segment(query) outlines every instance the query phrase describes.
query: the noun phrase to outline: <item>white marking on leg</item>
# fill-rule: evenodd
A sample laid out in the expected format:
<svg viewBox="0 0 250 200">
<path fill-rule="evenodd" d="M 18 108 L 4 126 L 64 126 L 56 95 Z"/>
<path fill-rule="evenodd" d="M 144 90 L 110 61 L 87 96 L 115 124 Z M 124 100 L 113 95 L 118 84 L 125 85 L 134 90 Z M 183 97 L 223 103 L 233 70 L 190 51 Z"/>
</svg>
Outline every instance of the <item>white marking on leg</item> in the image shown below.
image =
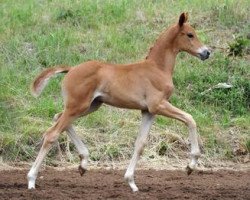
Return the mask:
<svg viewBox="0 0 250 200">
<path fill-rule="evenodd" d="M 43 160 L 47 153 L 49 149 L 49 147 L 46 147 L 45 149 L 44 144 L 41 148 L 35 161 L 27 176 L 28 182 L 28 189 L 35 189 L 35 183 L 37 176 L 39 170 L 43 161 Z"/>
<path fill-rule="evenodd" d="M 83 142 L 81 140 L 77 134 L 76 134 L 72 125 L 70 125 L 66 130 L 68 135 L 72 141 L 75 145 L 80 155 L 83 155 L 83 159 L 82 159 L 80 164 L 83 169 L 87 169 L 88 160 L 89 156 L 89 152 L 87 148 Z"/>
<path fill-rule="evenodd" d="M 36 173 L 34 168 L 32 167 L 29 172 L 27 176 L 28 180 L 28 189 L 35 189 L 35 182 L 37 175 L 37 173 Z"/>
<path fill-rule="evenodd" d="M 190 153 L 191 159 L 191 163 L 190 161 L 189 166 L 192 170 L 193 169 L 196 167 L 198 159 L 200 156 L 200 150 L 198 140 L 197 132 L 196 123 L 191 115 L 186 113 L 187 123 L 189 124 L 187 124 L 189 128 L 189 138 L 191 145 L 191 155 Z"/>
<path fill-rule="evenodd" d="M 136 165 L 139 159 L 147 140 L 147 137 L 149 133 L 151 126 L 154 120 L 154 116 L 151 114 L 147 112 L 143 112 L 142 115 L 142 122 L 140 128 L 139 134 L 136 140 L 135 145 L 135 149 L 131 160 L 124 177 L 128 182 L 130 186 L 133 191 L 134 192 L 138 191 L 138 188 L 135 183 L 134 178 L 134 173 Z"/>
<path fill-rule="evenodd" d="M 37 176 L 38 172 L 45 157 L 53 143 L 57 140 L 61 131 L 61 130 L 56 128 L 57 124 L 58 126 L 58 121 L 55 125 L 48 129 L 44 135 L 43 139 L 43 143 L 41 148 L 36 159 L 31 168 L 27 176 L 28 180 L 28 189 L 36 188 L 35 187 L 35 183 Z"/>
</svg>

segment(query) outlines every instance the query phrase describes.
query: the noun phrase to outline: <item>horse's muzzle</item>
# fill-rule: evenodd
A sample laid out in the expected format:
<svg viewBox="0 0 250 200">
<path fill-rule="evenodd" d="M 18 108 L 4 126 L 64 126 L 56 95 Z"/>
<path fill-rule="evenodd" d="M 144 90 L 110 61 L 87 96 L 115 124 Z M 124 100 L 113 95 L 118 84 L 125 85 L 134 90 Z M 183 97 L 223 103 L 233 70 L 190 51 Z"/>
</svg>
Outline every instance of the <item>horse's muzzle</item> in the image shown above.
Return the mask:
<svg viewBox="0 0 250 200">
<path fill-rule="evenodd" d="M 209 58 L 210 54 L 210 51 L 206 49 L 204 50 L 200 53 L 199 52 L 199 56 L 201 60 L 205 60 Z"/>
</svg>

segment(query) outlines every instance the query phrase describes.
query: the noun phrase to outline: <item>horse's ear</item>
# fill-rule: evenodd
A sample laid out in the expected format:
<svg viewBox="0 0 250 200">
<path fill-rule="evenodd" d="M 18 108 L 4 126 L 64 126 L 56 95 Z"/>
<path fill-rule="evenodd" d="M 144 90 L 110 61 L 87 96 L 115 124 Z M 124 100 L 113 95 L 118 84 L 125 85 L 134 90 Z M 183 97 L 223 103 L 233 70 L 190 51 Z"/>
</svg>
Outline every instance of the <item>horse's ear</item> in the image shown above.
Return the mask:
<svg viewBox="0 0 250 200">
<path fill-rule="evenodd" d="M 186 23 L 188 19 L 188 13 L 184 13 L 184 12 L 180 15 L 179 20 L 179 26 L 182 27 L 184 23 Z"/>
</svg>

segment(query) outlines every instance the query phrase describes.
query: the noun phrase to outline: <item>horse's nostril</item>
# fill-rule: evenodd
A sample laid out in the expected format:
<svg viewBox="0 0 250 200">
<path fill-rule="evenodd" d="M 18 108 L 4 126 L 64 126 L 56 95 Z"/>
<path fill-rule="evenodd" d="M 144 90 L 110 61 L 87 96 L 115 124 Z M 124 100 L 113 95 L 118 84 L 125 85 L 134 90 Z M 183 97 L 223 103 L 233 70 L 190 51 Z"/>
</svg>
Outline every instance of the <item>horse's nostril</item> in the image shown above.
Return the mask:
<svg viewBox="0 0 250 200">
<path fill-rule="evenodd" d="M 209 58 L 210 54 L 211 54 L 209 50 L 203 50 L 203 52 L 199 54 L 199 56 L 201 60 L 205 60 Z"/>
</svg>

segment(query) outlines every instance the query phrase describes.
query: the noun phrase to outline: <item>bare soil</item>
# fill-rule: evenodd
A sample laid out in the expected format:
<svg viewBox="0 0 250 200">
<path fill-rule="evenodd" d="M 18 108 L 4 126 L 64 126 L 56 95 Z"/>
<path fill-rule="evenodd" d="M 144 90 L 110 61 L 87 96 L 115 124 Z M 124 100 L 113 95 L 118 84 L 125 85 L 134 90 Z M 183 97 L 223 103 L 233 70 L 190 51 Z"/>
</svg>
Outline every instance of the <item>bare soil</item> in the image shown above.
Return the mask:
<svg viewBox="0 0 250 200">
<path fill-rule="evenodd" d="M 151 199 L 212 199 L 216 200 L 221 199 L 250 199 L 250 171 L 232 171 L 228 170 L 210 171 L 196 171 L 188 177 L 184 171 L 172 170 L 174 171 L 158 170 L 138 170 L 136 173 L 136 181 L 140 191 L 136 193 L 132 193 L 128 185 L 123 181 L 124 170 L 109 170 L 97 169 L 88 171 L 82 178 L 76 170 L 63 170 L 59 171 L 50 168 L 40 172 L 37 182 L 37 190 L 28 190 L 26 178 L 27 170 L 4 170 L 0 171 L 0 199 L 88 199 Z"/>
</svg>

